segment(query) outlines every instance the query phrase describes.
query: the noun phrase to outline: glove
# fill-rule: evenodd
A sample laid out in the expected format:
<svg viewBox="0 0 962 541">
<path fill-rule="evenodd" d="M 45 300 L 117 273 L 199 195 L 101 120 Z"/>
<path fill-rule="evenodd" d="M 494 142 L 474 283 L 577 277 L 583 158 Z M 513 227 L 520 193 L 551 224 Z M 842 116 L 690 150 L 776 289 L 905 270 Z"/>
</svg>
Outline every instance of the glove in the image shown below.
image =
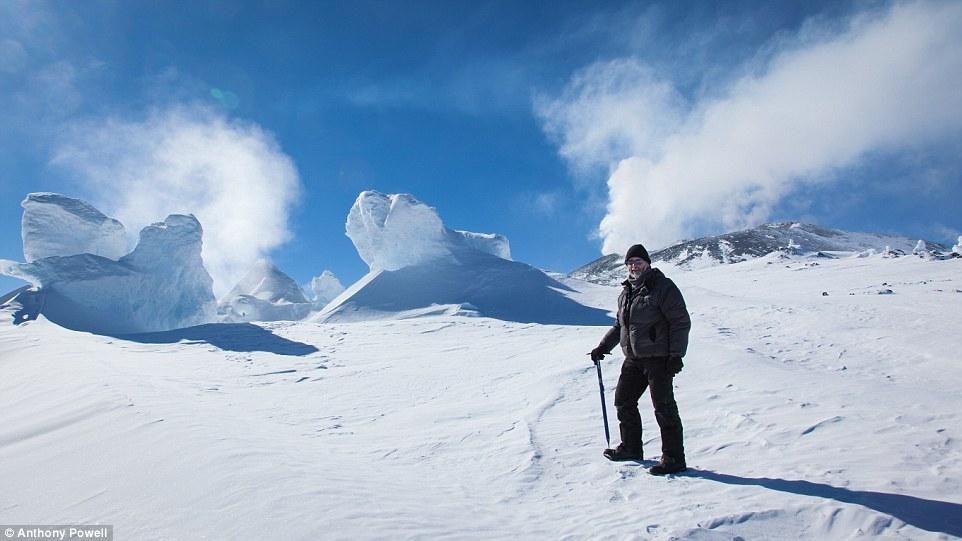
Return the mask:
<svg viewBox="0 0 962 541">
<path fill-rule="evenodd" d="M 683 365 L 682 358 L 679 356 L 671 356 L 668 360 L 667 367 L 669 372 L 674 375 L 678 374 L 682 371 Z"/>
<path fill-rule="evenodd" d="M 600 346 L 593 349 L 590 353 L 591 360 L 594 362 L 602 360 L 607 353 L 603 351 Z"/>
</svg>

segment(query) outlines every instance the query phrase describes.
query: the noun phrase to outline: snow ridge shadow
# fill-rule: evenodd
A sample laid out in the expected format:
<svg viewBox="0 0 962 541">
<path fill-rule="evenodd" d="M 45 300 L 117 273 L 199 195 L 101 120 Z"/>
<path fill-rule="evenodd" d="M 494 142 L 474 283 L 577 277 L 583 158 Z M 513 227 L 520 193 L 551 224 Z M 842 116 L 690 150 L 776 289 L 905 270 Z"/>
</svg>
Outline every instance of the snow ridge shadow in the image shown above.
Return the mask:
<svg viewBox="0 0 962 541">
<path fill-rule="evenodd" d="M 857 504 L 898 519 L 912 526 L 932 532 L 943 533 L 957 537 L 962 537 L 962 504 L 927 499 L 906 495 L 867 491 L 851 490 L 830 485 L 801 480 L 789 480 L 774 478 L 751 478 L 719 473 L 713 471 L 690 468 L 681 475 L 700 478 L 733 485 L 753 485 L 788 493 L 832 499 L 844 503 Z"/>
<path fill-rule="evenodd" d="M 289 356 L 306 356 L 320 351 L 315 346 L 283 338 L 266 329 L 250 323 L 213 323 L 167 331 L 120 335 L 113 337 L 124 340 L 147 344 L 167 344 L 185 341 L 206 343 L 225 351 L 246 352 L 260 351 Z"/>
</svg>

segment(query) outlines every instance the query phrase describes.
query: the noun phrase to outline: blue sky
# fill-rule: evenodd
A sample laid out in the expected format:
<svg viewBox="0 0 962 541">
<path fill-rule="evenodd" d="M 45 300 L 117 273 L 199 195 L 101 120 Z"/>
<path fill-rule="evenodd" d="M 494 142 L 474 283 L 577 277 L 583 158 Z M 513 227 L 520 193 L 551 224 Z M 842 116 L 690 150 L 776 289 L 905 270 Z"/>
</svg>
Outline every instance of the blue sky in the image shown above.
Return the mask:
<svg viewBox="0 0 962 541">
<path fill-rule="evenodd" d="M 56 191 L 88 199 L 109 214 L 158 221 L 141 209 L 159 209 L 124 193 L 163 178 L 170 156 L 149 147 L 165 137 L 218 141 L 183 163 L 201 164 L 169 188 L 204 198 L 185 186 L 211 170 L 225 180 L 209 191 L 247 206 L 265 187 L 284 186 L 263 213 L 252 213 L 248 229 L 212 223 L 209 229 L 250 242 L 301 283 L 329 268 L 347 284 L 367 271 L 344 232 L 346 214 L 361 189 L 410 193 L 436 208 L 448 227 L 507 235 L 515 259 L 565 272 L 632 238 L 651 244 L 768 220 L 803 219 L 829 226 L 954 241 L 962 228 L 958 209 L 962 188 L 959 99 L 947 93 L 960 83 L 958 21 L 950 3 L 824 2 L 605 2 L 89 2 L 5 2 L 0 9 L 0 103 L 8 114 L 0 123 L 0 258 L 21 260 L 19 203 L 29 191 Z M 721 142 L 712 118 L 754 119 L 731 129 L 734 134 L 769 123 L 795 107 L 814 111 L 785 121 L 785 130 L 805 137 L 780 139 L 769 132 Z M 833 58 L 868 66 L 865 85 L 838 86 L 839 109 L 870 103 L 851 118 L 825 111 L 837 103 L 806 84 L 823 76 L 844 80 L 853 70 Z M 232 152 L 251 152 L 257 166 L 232 185 Z M 708 145 L 733 146 L 732 163 L 698 170 L 688 163 L 715 162 Z M 922 80 L 915 88 L 862 94 L 862 87 L 909 79 Z M 929 41 L 916 28 L 942 20 L 946 39 Z M 918 43 L 915 49 L 887 51 L 871 45 L 881 43 Z M 913 72 L 929 55 L 940 73 Z M 641 211 L 609 206 L 610 189 L 624 195 L 615 199 Z M 671 186 L 672 194 L 656 197 L 649 186 Z M 784 149 L 752 148 L 775 138 Z M 761 157 L 757 171 L 737 165 Z M 704 188 L 695 177 L 723 188 Z M 871 79 L 891 67 L 889 78 Z M 0 277 L 3 290 L 16 283 Z"/>
</svg>

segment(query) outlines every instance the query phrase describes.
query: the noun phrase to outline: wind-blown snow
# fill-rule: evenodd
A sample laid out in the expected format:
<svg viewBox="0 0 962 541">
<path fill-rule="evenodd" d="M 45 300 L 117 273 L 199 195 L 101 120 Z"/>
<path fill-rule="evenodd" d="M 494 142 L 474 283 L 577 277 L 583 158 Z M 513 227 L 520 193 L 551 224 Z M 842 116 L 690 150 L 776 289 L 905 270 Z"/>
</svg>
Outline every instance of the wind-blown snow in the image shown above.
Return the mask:
<svg viewBox="0 0 962 541">
<path fill-rule="evenodd" d="M 642 464 L 606 462 L 596 372 L 586 356 L 606 328 L 527 324 L 443 315 L 408 320 L 326 324 L 304 322 L 205 326 L 180 340 L 121 340 L 63 330 L 43 318 L 17 327 L 0 316 L 0 520 L 1 524 L 91 522 L 111 524 L 128 539 L 596 539 L 795 540 L 874 539 L 931 541 L 962 536 L 962 376 L 957 337 L 962 335 L 962 260 L 868 257 L 818 260 L 790 259 L 770 266 L 764 259 L 669 275 L 683 290 L 693 319 L 691 347 L 676 385 L 690 472 L 663 479 L 646 475 L 661 445 L 648 397 L 641 400 L 646 460 Z M 583 303 L 610 310 L 620 289 L 565 280 Z M 617 444 L 613 399 L 621 358 L 613 354 L 601 362 L 613 437 Z"/>
<path fill-rule="evenodd" d="M 308 301 L 298 284 L 269 261 L 263 259 L 258 261 L 248 273 L 219 303 L 218 311 L 224 315 L 228 321 L 240 322 L 249 321 L 261 321 L 300 320 L 307 316 L 314 306 Z"/>
<path fill-rule="evenodd" d="M 359 255 L 372 270 L 394 270 L 450 256 L 452 250 L 464 245 L 510 260 L 510 251 L 507 239 L 499 235 L 456 231 L 446 228 L 435 210 L 409 194 L 384 194 L 374 191 L 365 191 L 360 194 L 349 212 L 346 224 L 346 233 L 355 245 Z"/>
<path fill-rule="evenodd" d="M 205 228 L 204 262 L 215 282 L 215 294 L 220 298 L 246 274 L 251 264 L 291 239 L 290 213 L 299 198 L 301 182 L 294 160 L 284 152 L 276 137 L 257 123 L 227 114 L 224 110 L 197 103 L 152 107 L 145 115 L 92 116 L 68 124 L 55 142 L 53 165 L 63 168 L 93 199 L 100 207 L 119 219 L 133 232 L 170 214 L 194 214 Z"/>
<path fill-rule="evenodd" d="M 959 236 L 958 238 L 957 245 L 953 246 L 952 250 L 954 253 L 962 255 L 962 236 Z"/>
<path fill-rule="evenodd" d="M 611 321 L 605 311 L 581 305 L 566 295 L 569 289 L 541 271 L 523 263 L 511 261 L 508 241 L 504 236 L 451 230 L 445 226 L 435 210 L 408 194 L 387 195 L 372 191 L 360 193 L 348 216 L 346 230 L 362 258 L 371 268 L 371 272 L 331 301 L 313 320 L 331 321 L 422 316 L 426 314 L 449 313 L 487 316 L 511 321 L 565 324 L 605 324 Z"/>
<path fill-rule="evenodd" d="M 24 258 L 28 262 L 52 256 L 66 256 L 87 253 L 116 260 L 128 253 L 125 228 L 120 222 L 107 216 L 83 201 L 54 193 L 30 193 L 21 204 L 24 210 L 21 221 Z"/>
<path fill-rule="evenodd" d="M 89 253 L 61 257 L 57 256 L 45 257 L 26 264 L 0 260 L 0 273 L 24 279 L 39 287 L 41 312 L 50 320 L 67 328 L 103 334 L 120 334 L 166 330 L 204 323 L 213 319 L 215 306 L 211 279 L 204 268 L 201 258 L 202 227 L 194 216 L 170 215 L 165 221 L 145 227 L 140 234 L 140 240 L 134 251 L 116 261 Z"/>
</svg>

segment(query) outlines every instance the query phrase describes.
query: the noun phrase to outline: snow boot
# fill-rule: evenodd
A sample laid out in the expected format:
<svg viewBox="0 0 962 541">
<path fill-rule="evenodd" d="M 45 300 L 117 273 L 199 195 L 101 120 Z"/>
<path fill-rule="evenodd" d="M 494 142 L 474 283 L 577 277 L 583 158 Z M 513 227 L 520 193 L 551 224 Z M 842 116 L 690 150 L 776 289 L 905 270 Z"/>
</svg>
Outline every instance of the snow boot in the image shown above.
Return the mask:
<svg viewBox="0 0 962 541">
<path fill-rule="evenodd" d="M 687 467 L 684 459 L 677 459 L 663 455 L 660 461 L 649 469 L 649 473 L 653 475 L 663 475 L 677 473 L 687 470 Z"/>
<path fill-rule="evenodd" d="M 643 451 L 634 451 L 626 449 L 623 444 L 619 444 L 615 449 L 605 449 L 603 453 L 605 457 L 612 461 L 643 461 Z"/>
</svg>

